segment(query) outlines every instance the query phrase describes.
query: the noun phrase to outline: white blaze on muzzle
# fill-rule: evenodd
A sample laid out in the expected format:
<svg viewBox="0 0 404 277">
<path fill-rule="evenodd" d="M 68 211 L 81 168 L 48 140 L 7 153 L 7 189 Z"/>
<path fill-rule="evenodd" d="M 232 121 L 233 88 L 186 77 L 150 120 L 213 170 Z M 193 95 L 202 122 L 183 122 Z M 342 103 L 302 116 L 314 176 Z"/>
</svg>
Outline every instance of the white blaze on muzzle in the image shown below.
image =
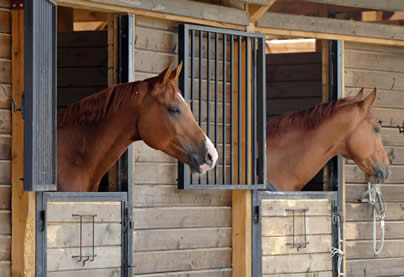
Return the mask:
<svg viewBox="0 0 404 277">
<path fill-rule="evenodd" d="M 212 160 L 212 164 L 210 165 L 207 163 L 206 162 L 200 166 L 201 172 L 203 173 L 215 167 L 216 163 L 218 159 L 218 153 L 216 149 L 210 139 L 206 136 L 205 135 L 206 141 L 205 139 L 205 144 L 207 151 L 207 152 L 210 156 Z"/>
</svg>

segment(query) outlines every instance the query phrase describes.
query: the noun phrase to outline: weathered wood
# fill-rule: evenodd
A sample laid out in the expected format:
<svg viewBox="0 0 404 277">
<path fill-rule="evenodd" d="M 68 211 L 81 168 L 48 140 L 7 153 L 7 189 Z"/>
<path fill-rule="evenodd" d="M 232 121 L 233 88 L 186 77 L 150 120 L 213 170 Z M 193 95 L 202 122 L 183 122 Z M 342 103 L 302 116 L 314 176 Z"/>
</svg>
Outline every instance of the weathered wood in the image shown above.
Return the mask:
<svg viewBox="0 0 404 277">
<path fill-rule="evenodd" d="M 318 96 L 314 97 L 295 98 L 295 99 L 288 98 L 276 99 L 271 99 L 267 100 L 267 116 L 272 115 L 282 115 L 283 113 L 296 111 L 300 111 L 321 103 L 322 99 L 319 93 Z M 322 84 L 319 82 L 320 86 Z"/>
<path fill-rule="evenodd" d="M 385 108 L 395 108 L 404 109 L 404 91 L 385 90 L 377 88 L 377 92 L 376 103 L 375 101 L 374 107 Z M 345 87 L 346 95 L 347 96 L 352 96 L 356 95 L 361 88 L 359 87 Z M 370 94 L 373 89 L 374 88 L 368 88 L 364 90 L 365 95 L 366 95 Z"/>
<path fill-rule="evenodd" d="M 11 263 L 8 261 L 0 261 L 0 277 L 11 277 Z"/>
<path fill-rule="evenodd" d="M 78 248 L 56 248 L 47 250 L 47 268 L 48 272 L 56 271 L 69 270 L 91 269 L 104 268 L 108 268 L 121 267 L 121 256 L 122 252 L 121 247 L 113 246 L 109 247 L 96 247 L 95 250 L 96 257 L 93 262 L 89 262 L 83 267 L 83 263 L 77 262 L 79 258 L 73 259 L 72 256 L 79 255 L 80 249 Z M 84 247 L 82 254 L 84 255 L 88 255 L 92 254 L 92 247 Z"/>
<path fill-rule="evenodd" d="M 6 85 L 2 84 L 0 87 L 0 108 L 9 109 L 11 106 L 11 86 Z"/>
<path fill-rule="evenodd" d="M 306 248 L 292 248 L 291 245 L 286 245 L 293 242 L 293 236 L 281 237 L 262 237 L 262 255 L 266 256 L 271 255 L 287 255 L 296 254 L 296 255 L 312 253 L 329 253 L 330 249 L 332 246 L 332 237 L 330 233 L 326 235 L 307 235 L 307 242 L 309 242 Z M 304 242 L 304 236 L 295 236 L 295 242 Z"/>
<path fill-rule="evenodd" d="M 345 240 L 373 240 L 373 222 L 346 222 L 346 227 Z M 402 239 L 404 236 L 404 222 L 400 221 L 386 221 L 385 224 L 385 240 L 392 239 Z M 380 238 L 380 228 L 377 228 L 377 237 Z"/>
<path fill-rule="evenodd" d="M 292 215 L 292 211 L 287 211 L 287 209 L 307 209 L 306 216 L 331 216 L 331 200 L 327 199 L 297 199 L 299 200 L 291 199 L 271 199 L 269 200 L 262 200 L 262 216 L 268 217 L 270 216 L 285 217 L 289 217 Z M 299 216 L 302 213 L 297 212 L 295 215 Z"/>
<path fill-rule="evenodd" d="M 322 58 L 321 53 L 317 52 L 311 52 L 309 53 L 293 53 L 271 54 L 267 54 L 266 57 L 266 65 L 294 65 L 301 64 L 305 65 L 308 64 L 321 64 L 322 60 Z"/>
<path fill-rule="evenodd" d="M 260 1 L 266 3 L 264 6 L 254 5 L 255 4 L 251 5 L 248 6 L 249 10 L 249 18 L 251 23 L 255 23 L 257 21 L 275 4 L 276 0 L 270 0 L 268 1 Z M 256 2 L 256 1 L 257 0 L 253 1 Z M 245 1 L 247 0 L 243 0 Z"/>
<path fill-rule="evenodd" d="M 172 250 L 204 248 L 213 248 L 232 247 L 232 231 L 230 227 L 222 228 L 177 229 L 161 230 L 138 230 L 133 233 L 133 248 L 135 253 L 143 251 Z"/>
<path fill-rule="evenodd" d="M 107 31 L 103 30 L 93 31 L 71 32 L 66 32 L 58 33 L 57 40 L 57 44 L 58 48 L 68 47 L 70 48 L 97 47 L 105 47 L 108 41 L 107 36 Z"/>
<path fill-rule="evenodd" d="M 11 37 L 8 35 L 0 34 L 0 58 L 5 59 L 11 59 Z"/>
<path fill-rule="evenodd" d="M 373 210 L 371 206 L 367 203 L 346 203 L 347 215 L 346 221 L 373 221 Z M 386 203 L 387 209 L 385 220 L 389 221 L 390 220 L 404 220 L 404 203 L 400 202 L 401 203 Z M 391 198 L 388 198 L 388 202 L 392 201 Z M 397 190 L 394 194 L 398 194 Z M 399 198 L 400 196 L 396 197 Z"/>
<path fill-rule="evenodd" d="M 367 52 L 355 50 L 345 50 L 345 69 L 349 68 L 362 69 L 368 69 L 380 71 L 397 72 L 404 72 L 404 57 L 399 55 L 393 54 L 381 53 Z"/>
<path fill-rule="evenodd" d="M 331 277 L 333 276 L 333 272 L 331 271 L 319 271 L 315 272 L 297 273 L 293 273 L 293 277 Z M 261 276 L 263 277 L 287 277 L 291 275 L 288 273 L 284 273 L 286 274 L 271 274 L 269 275 L 265 274 Z"/>
<path fill-rule="evenodd" d="M 86 277 L 90 276 L 105 277 L 118 277 L 122 276 L 121 273 L 121 269 L 119 268 L 109 268 L 107 269 L 93 269 L 87 270 L 89 269 L 83 270 L 66 271 L 52 272 L 48 272 L 47 275 L 49 277 L 69 277 L 73 276 L 78 277 Z"/>
<path fill-rule="evenodd" d="M 5 83 L 11 83 L 11 70 L 12 72 L 11 66 L 11 62 L 6 60 L 0 60 L 0 82 Z"/>
<path fill-rule="evenodd" d="M 0 161 L 0 184 L 4 184 L 7 185 L 11 184 L 11 163 L 12 162 L 3 160 L 4 161 Z"/>
<path fill-rule="evenodd" d="M 275 82 L 267 83 L 267 99 L 276 98 L 302 97 L 316 97 L 321 96 L 321 82 L 317 81 L 312 81 L 304 82 L 306 81 L 298 82 L 290 82 L 286 81 L 284 82 Z"/>
<path fill-rule="evenodd" d="M 107 46 L 106 43 L 104 47 L 90 48 L 58 48 L 57 64 L 58 68 L 69 67 L 98 67 L 96 66 L 104 67 L 108 67 L 108 59 Z"/>
<path fill-rule="evenodd" d="M 0 0 L 0 7 L 3 8 L 11 8 L 11 0 Z"/>
<path fill-rule="evenodd" d="M 367 178 L 365 173 L 358 167 L 354 165 L 347 165 L 345 166 L 346 170 L 346 178 L 347 182 L 352 183 L 367 183 Z M 390 166 L 392 173 L 390 177 L 386 182 L 387 183 L 399 183 L 403 182 L 404 178 L 404 171 L 402 166 Z"/>
<path fill-rule="evenodd" d="M 11 237 L 7 236 L 6 237 L 0 236 L 0 260 L 11 260 Z"/>
<path fill-rule="evenodd" d="M 133 253 L 133 263 L 136 267 L 133 268 L 133 274 L 167 272 L 172 271 L 195 270 L 218 268 L 227 268 L 231 267 L 231 248 L 218 248 L 214 249 L 183 250 L 156 252 L 149 252 Z"/>
<path fill-rule="evenodd" d="M 402 197 L 402 193 L 404 193 L 404 186 L 400 185 L 392 184 L 384 184 L 381 189 L 385 198 L 388 202 L 402 202 L 403 198 Z M 363 195 L 367 190 L 368 186 L 366 182 L 361 184 L 347 184 L 347 201 L 350 202 L 359 202 L 363 196 Z"/>
<path fill-rule="evenodd" d="M 382 128 L 382 137 L 383 145 L 386 146 L 404 146 L 404 144 L 403 135 L 398 132 L 400 131 L 396 128 Z"/>
<path fill-rule="evenodd" d="M 374 114 L 377 119 L 378 120 L 382 121 L 381 125 L 385 127 L 389 127 L 394 126 L 395 128 L 398 124 L 398 126 L 402 126 L 404 121 L 403 119 L 404 117 L 404 109 L 393 109 L 378 108 L 374 109 Z"/>
<path fill-rule="evenodd" d="M 232 275 L 232 271 L 229 267 L 229 269 L 222 269 L 202 270 L 198 270 L 178 272 L 169 272 L 153 274 L 147 274 L 143 275 L 143 274 L 140 275 L 136 274 L 136 277 L 231 277 Z"/>
<path fill-rule="evenodd" d="M 61 87 L 108 87 L 108 73 L 106 67 L 102 68 L 90 67 L 87 68 L 83 67 L 78 68 L 62 68 L 58 69 L 58 79 L 57 84 L 58 88 Z"/>
<path fill-rule="evenodd" d="M 395 26 L 372 23 L 341 20 L 335 19 L 284 14 L 268 12 L 257 22 L 257 26 L 260 27 L 259 31 L 265 31 L 265 28 L 272 31 L 275 34 L 288 34 L 284 31 L 298 31 L 295 35 L 301 34 L 305 32 L 310 33 L 316 38 L 329 39 L 333 37 L 337 39 L 343 38 L 349 41 L 383 43 L 397 41 L 396 44 L 403 43 L 404 35 L 401 31 L 401 27 Z M 279 30 L 281 32 L 275 32 Z"/>
<path fill-rule="evenodd" d="M 70 224 L 55 224 L 49 223 L 47 231 L 47 247 L 50 248 L 79 247 L 80 243 L 79 239 L 80 230 L 80 226 L 78 223 Z M 95 227 L 94 246 L 121 246 L 121 224 L 111 224 L 99 223 L 94 226 Z M 82 245 L 91 248 L 93 236 L 91 223 L 82 224 Z"/>
<path fill-rule="evenodd" d="M 0 33 L 11 33 L 11 15 L 10 11 L 2 10 L 0 10 Z"/>
<path fill-rule="evenodd" d="M 293 231 L 292 216 L 288 217 L 262 217 L 262 236 L 287 236 L 292 235 Z M 320 216 L 322 217 L 306 217 L 306 233 L 310 235 L 325 234 L 329 234 L 331 231 L 331 217 Z M 295 235 L 303 235 L 304 231 L 303 216 L 295 217 Z"/>
<path fill-rule="evenodd" d="M 267 82 L 298 81 L 314 81 L 316 80 L 321 81 L 322 72 L 320 63 L 316 64 L 306 64 L 300 65 L 302 64 L 292 65 L 267 65 Z"/>
<path fill-rule="evenodd" d="M 180 207 L 170 208 L 166 208 L 137 208 L 133 210 L 134 226 L 135 229 L 176 228 L 194 228 L 201 227 L 199 228 L 218 227 L 231 227 L 231 219 L 232 209 L 229 207 Z"/>
<path fill-rule="evenodd" d="M 156 18 L 152 18 L 141 15 L 140 15 L 136 17 L 136 28 L 139 27 L 147 28 L 157 30 L 162 30 L 171 32 L 176 33 L 178 32 L 178 23 L 172 21 L 161 19 Z"/>
<path fill-rule="evenodd" d="M 11 216 L 10 211 L 1 211 L 0 209 L 0 235 L 10 235 L 11 233 Z"/>
<path fill-rule="evenodd" d="M 159 14 L 162 13 L 179 17 L 188 17 L 198 19 L 205 21 L 216 21 L 233 24 L 242 25 L 248 25 L 249 21 L 248 16 L 246 12 L 238 9 L 223 6 L 211 5 L 198 2 L 192 2 L 184 0 L 173 0 L 168 3 L 163 0 L 156 0 L 152 1 L 144 0 L 139 0 L 135 2 L 128 0 L 122 0 L 118 2 L 111 0 L 105 0 L 101 1 L 93 0 L 89 0 L 87 5 L 92 3 L 97 4 L 107 10 L 109 5 L 113 12 L 114 8 L 117 12 L 119 6 L 123 12 L 125 9 L 127 12 L 142 15 L 158 17 Z M 67 4 L 71 1 L 63 0 L 59 4 Z M 162 15 L 160 18 L 164 18 Z"/>
<path fill-rule="evenodd" d="M 368 277 L 391 276 L 401 276 L 404 271 L 404 258 L 398 258 L 390 259 L 383 258 L 379 259 L 363 259 L 351 260 L 347 261 L 347 265 L 346 276 L 364 276 Z"/>
<path fill-rule="evenodd" d="M 373 240 L 369 240 L 365 241 L 346 241 L 347 247 L 347 259 L 358 259 L 375 258 L 373 251 Z M 404 246 L 404 240 L 385 240 L 383 251 L 377 255 L 377 258 L 393 258 L 402 256 L 402 250 Z"/>
<path fill-rule="evenodd" d="M 0 160 L 11 160 L 11 137 L 7 135 L 3 136 L 0 136 Z"/>
<path fill-rule="evenodd" d="M 120 223 L 122 219 L 121 202 L 48 202 L 47 211 L 47 218 L 48 222 L 79 222 L 80 218 L 76 216 L 72 216 L 72 214 L 98 214 L 95 218 L 95 222 L 115 222 Z M 88 217 L 84 217 L 82 222 L 92 222 L 92 219 Z"/>
<path fill-rule="evenodd" d="M 392 72 L 374 71 L 370 70 L 354 69 L 345 69 L 345 85 L 351 87 L 378 88 L 382 89 L 395 90 L 404 90 L 404 73 Z"/>
<path fill-rule="evenodd" d="M 134 188 L 137 192 L 133 194 L 133 203 L 134 207 L 165 207 L 174 206 L 178 207 L 185 206 L 183 207 L 192 206 L 231 206 L 231 192 L 227 191 L 214 191 L 204 190 L 198 191 L 178 190 L 176 185 L 138 185 Z"/>
<path fill-rule="evenodd" d="M 264 256 L 262 260 L 262 273 L 265 274 L 288 273 L 296 273 L 321 271 L 325 271 L 332 270 L 332 259 L 328 252 L 323 254 L 311 254 L 276 256 Z"/>
<path fill-rule="evenodd" d="M 11 208 L 11 188 L 7 186 L 1 187 L 0 185 L 0 210 L 10 210 Z"/>
<path fill-rule="evenodd" d="M 330 4 L 351 7 L 369 9 L 389 11 L 403 11 L 404 9 L 404 4 L 400 1 L 391 0 L 387 0 L 382 2 L 375 0 L 309 0 L 307 1 L 322 4 Z"/>
<path fill-rule="evenodd" d="M 400 55 L 404 54 L 404 49 L 403 47 L 387 46 L 382 46 L 369 44 L 359 43 L 350 42 L 346 42 L 344 48 L 348 50 L 356 50 L 370 52 L 379 53 L 396 54 Z"/>
<path fill-rule="evenodd" d="M 11 111 L 9 110 L 0 110 L 0 134 L 10 134 L 11 132 Z"/>
</svg>

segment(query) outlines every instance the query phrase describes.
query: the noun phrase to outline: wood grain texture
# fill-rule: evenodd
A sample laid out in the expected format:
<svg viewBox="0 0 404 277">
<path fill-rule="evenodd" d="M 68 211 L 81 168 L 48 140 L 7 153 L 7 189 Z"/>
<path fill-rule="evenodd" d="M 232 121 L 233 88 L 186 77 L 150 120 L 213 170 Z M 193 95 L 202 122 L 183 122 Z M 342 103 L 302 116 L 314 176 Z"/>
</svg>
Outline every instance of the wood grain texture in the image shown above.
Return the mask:
<svg viewBox="0 0 404 277">
<path fill-rule="evenodd" d="M 270 256 L 264 256 L 263 259 L 262 274 L 271 274 L 288 273 L 292 276 L 292 274 L 297 273 L 321 271 L 327 271 L 332 270 L 332 259 L 328 253 L 321 254 L 312 254 L 292 255 Z"/>
<path fill-rule="evenodd" d="M 6 187 L 1 187 L 0 185 L 0 210 L 10 210 L 11 208 L 11 187 L 5 186 Z"/>
<path fill-rule="evenodd" d="M 404 258 L 385 258 L 383 259 L 365 259 L 351 260 L 347 261 L 347 265 L 346 276 L 364 276 L 368 277 L 391 276 L 402 276 L 404 269 Z"/>
<path fill-rule="evenodd" d="M 137 253 L 133 253 L 133 263 L 136 267 L 133 268 L 134 274 L 156 273 L 160 272 L 181 271 L 199 270 L 203 269 L 220 268 L 229 268 L 231 265 L 231 248 L 217 248 L 215 249 L 208 249 L 188 250 L 155 252 Z"/>
<path fill-rule="evenodd" d="M 383 185 L 382 186 L 382 192 L 386 200 L 391 203 L 394 202 L 402 202 L 402 193 L 404 193 L 404 187 L 400 184 L 385 184 Z M 355 184 L 351 183 L 347 184 L 347 202 L 350 202 L 355 203 L 360 202 L 365 192 L 367 191 L 368 187 L 367 183 L 363 183 Z"/>
<path fill-rule="evenodd" d="M 374 107 L 387 108 L 404 109 L 404 91 L 384 89 L 379 89 L 377 86 L 377 94 L 376 101 Z M 352 96 L 356 95 L 361 88 L 359 87 L 346 87 L 345 89 L 347 97 L 348 96 Z M 374 88 L 368 88 L 364 90 L 364 94 L 366 95 L 370 94 L 373 89 Z"/>
<path fill-rule="evenodd" d="M 275 237 L 262 237 L 262 256 L 279 255 L 298 255 L 312 253 L 329 253 L 329 251 L 332 246 L 332 237 L 331 233 L 324 235 L 308 235 L 306 239 L 309 243 L 306 248 L 293 248 L 286 243 L 293 243 L 293 236 Z M 304 242 L 304 236 L 295 236 L 295 242 Z"/>
<path fill-rule="evenodd" d="M 120 223 L 122 218 L 121 202 L 48 202 L 47 211 L 47 218 L 48 222 L 79 222 L 81 218 L 71 215 L 74 214 L 98 214 L 95 218 L 95 222 L 113 222 Z M 92 222 L 92 218 L 87 217 L 83 218 L 83 222 Z"/>
<path fill-rule="evenodd" d="M 228 269 L 223 269 L 201 270 L 185 271 L 181 272 L 170 272 L 151 274 L 139 274 L 141 275 L 136 274 L 136 277 L 231 277 L 232 275 L 232 271 L 229 267 Z"/>
<path fill-rule="evenodd" d="M 95 249 L 96 259 L 92 262 L 87 263 L 84 267 L 82 263 L 77 262 L 78 258 L 73 260 L 72 256 L 79 255 L 80 248 L 63 248 L 47 249 L 47 268 L 48 272 L 56 271 L 69 270 L 91 269 L 104 268 L 117 268 L 121 266 L 121 247 L 112 246 L 110 247 L 96 247 Z M 82 249 L 82 255 L 89 255 L 93 252 L 91 247 L 87 247 Z"/>
<path fill-rule="evenodd" d="M 293 232 L 292 216 L 288 217 L 262 217 L 262 236 L 290 236 Z M 331 231 L 331 217 L 319 216 L 321 217 L 306 217 L 306 224 L 307 228 L 306 230 L 307 234 L 329 234 Z M 295 218 L 295 234 L 300 235 L 304 234 L 303 225 L 303 217 L 298 217 L 300 218 Z"/>
<path fill-rule="evenodd" d="M 10 211 L 0 211 L 0 235 L 10 235 L 11 233 L 11 215 Z"/>
<path fill-rule="evenodd" d="M 0 82 L 3 83 L 11 83 L 11 73 L 12 71 L 11 66 L 11 62 L 6 60 L 0 60 Z"/>
<path fill-rule="evenodd" d="M 8 35 L 0 33 L 0 58 L 3 59 L 11 59 L 11 37 Z"/>
<path fill-rule="evenodd" d="M 157 230 L 139 230 L 134 232 L 133 237 L 133 244 L 135 252 L 146 251 L 191 249 L 204 248 L 214 248 L 231 247 L 231 240 L 232 236 L 231 228 L 227 227 L 222 228 L 204 228 Z"/>
<path fill-rule="evenodd" d="M 373 240 L 373 222 L 346 222 L 346 235 L 345 240 Z M 400 239 L 404 238 L 404 221 L 390 221 L 385 223 L 385 240 L 392 239 Z M 380 227 L 377 230 L 377 237 L 380 238 Z"/>
<path fill-rule="evenodd" d="M 354 87 L 375 88 L 389 90 L 397 90 L 401 91 L 404 90 L 404 83 L 403 79 L 404 73 L 398 72 L 394 72 L 374 71 L 370 69 L 344 69 L 345 79 L 345 85 L 349 87 Z"/>
<path fill-rule="evenodd" d="M 331 277 L 333 276 L 333 272 L 331 271 L 319 271 L 315 272 L 297 273 L 293 273 L 293 277 Z M 286 274 L 271 274 L 269 275 L 265 274 L 261 276 L 263 277 L 287 277 L 291 275 L 288 273 L 284 273 Z"/>
<path fill-rule="evenodd" d="M 290 211 L 286 211 L 286 209 L 307 209 L 306 216 L 331 216 L 331 200 L 327 199 L 297 199 L 299 200 L 291 199 L 271 199 L 269 200 L 262 200 L 262 216 L 267 217 L 290 217 L 293 213 Z M 300 216 L 303 214 L 300 212 L 296 212 L 294 216 Z"/>
<path fill-rule="evenodd" d="M 345 166 L 346 170 L 346 178 L 347 182 L 352 183 L 367 183 L 368 179 L 364 172 L 361 169 L 355 165 L 347 165 Z M 391 166 L 392 176 L 385 182 L 389 184 L 392 183 L 402 183 L 404 179 L 404 171 L 402 166 Z"/>
<path fill-rule="evenodd" d="M 346 203 L 347 215 L 347 221 L 373 221 L 373 217 L 372 210 L 368 203 Z M 388 211 L 386 214 L 385 220 L 389 221 L 391 220 L 404 221 L 404 203 L 402 203 L 402 199 L 398 200 L 400 202 L 394 203 L 390 203 L 395 200 L 389 197 L 389 203 L 385 203 Z M 395 194 L 401 194 L 396 191 Z"/>
<path fill-rule="evenodd" d="M 346 241 L 347 247 L 347 259 L 360 259 L 375 258 L 373 251 L 373 240 L 368 240 L 364 241 L 363 240 L 359 241 Z M 402 252 L 404 245 L 404 240 L 400 239 L 401 240 L 385 240 L 384 245 L 382 252 L 376 256 L 378 258 L 393 258 L 402 256 Z M 380 243 L 380 241 L 377 242 Z"/>
<path fill-rule="evenodd" d="M 11 277 L 11 263 L 8 261 L 0 261 L 0 277 Z"/>
<path fill-rule="evenodd" d="M 86 277 L 90 276 L 105 277 L 118 277 L 122 276 L 121 273 L 121 269 L 119 268 L 109 268 L 107 269 L 90 269 L 82 270 L 66 271 L 52 272 L 48 272 L 47 275 L 49 277 L 69 277 L 73 276 L 78 277 Z"/>
<path fill-rule="evenodd" d="M 231 227 L 231 208 L 227 207 L 188 207 L 180 208 L 174 207 L 172 208 L 135 208 L 133 212 L 134 224 L 134 229 L 153 229 L 157 228 L 161 229 L 166 228 L 194 228 L 201 227 L 199 228 L 214 227 Z"/>
<path fill-rule="evenodd" d="M 11 12 L 6 10 L 0 10 L 0 33 L 11 33 Z"/>
<path fill-rule="evenodd" d="M 11 260 L 11 237 L 9 236 L 0 236 L 0 261 Z"/>
</svg>

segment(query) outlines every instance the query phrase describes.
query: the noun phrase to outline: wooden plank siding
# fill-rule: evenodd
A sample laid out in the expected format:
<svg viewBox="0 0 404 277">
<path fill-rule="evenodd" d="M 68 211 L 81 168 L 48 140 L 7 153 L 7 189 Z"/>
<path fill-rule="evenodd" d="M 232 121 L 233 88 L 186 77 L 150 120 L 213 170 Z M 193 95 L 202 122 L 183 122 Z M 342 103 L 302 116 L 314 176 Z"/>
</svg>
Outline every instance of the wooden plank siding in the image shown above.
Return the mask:
<svg viewBox="0 0 404 277">
<path fill-rule="evenodd" d="M 291 112 L 303 110 L 311 107 L 322 102 L 322 56 L 321 52 L 311 52 L 309 53 L 293 53 L 271 54 L 266 54 L 266 71 L 267 76 L 266 80 L 267 118 L 281 115 L 287 112 Z M 323 172 L 322 170 L 306 185 L 305 190 L 322 190 L 323 182 Z"/>
<path fill-rule="evenodd" d="M 133 242 L 133 270 L 134 276 L 161 277 L 159 276 L 186 277 L 216 276 L 227 277 L 231 276 L 232 243 L 231 216 L 231 191 L 181 191 L 176 188 L 177 168 L 177 161 L 162 152 L 152 149 L 142 142 L 135 142 L 134 147 L 134 161 L 133 216 L 135 224 Z M 177 60 L 178 44 L 177 24 L 169 22 L 137 16 L 135 32 L 135 80 L 141 80 L 158 74 L 167 66 L 171 60 Z M 207 103 L 205 93 L 202 103 L 206 110 Z M 213 78 L 214 67 L 211 62 L 211 72 Z M 211 95 L 214 90 L 213 82 L 211 81 Z M 203 69 L 206 77 L 206 65 Z M 204 116 L 205 128 L 207 120 Z M 203 54 L 206 58 L 205 48 Z M 202 86 L 206 87 L 207 81 Z M 215 57 L 211 52 L 211 58 Z M 194 53 L 199 54 L 199 50 Z"/>
<path fill-rule="evenodd" d="M 11 34 L 11 19 L 10 0 L 1 1 L 0 18 L 0 106 L 0 277 L 11 277 L 11 106 L 10 102 L 11 94 L 12 71 Z"/>
<path fill-rule="evenodd" d="M 58 32 L 57 67 L 58 78 L 57 79 L 58 95 L 57 99 L 59 108 L 80 100 L 85 97 L 100 91 L 108 86 L 108 35 L 106 30 L 99 31 Z"/>
<path fill-rule="evenodd" d="M 385 244 L 383 251 L 375 257 L 373 253 L 373 233 L 372 212 L 368 204 L 360 202 L 364 192 L 368 190 L 366 177 L 360 169 L 351 161 L 347 161 L 346 168 L 346 240 L 347 276 L 400 276 L 404 274 L 404 265 L 403 261 L 404 253 L 403 247 L 404 241 L 404 218 L 403 214 L 404 200 L 404 169 L 403 164 L 404 160 L 404 137 L 393 126 L 402 125 L 404 118 L 404 83 L 402 83 L 404 75 L 404 48 L 381 47 L 361 44 L 345 43 L 344 67 L 345 83 L 345 96 L 353 96 L 364 86 L 366 95 L 375 87 L 379 90 L 374 108 L 377 119 L 382 121 L 382 136 L 385 147 L 392 165 L 392 176 L 382 188 L 387 205 Z M 378 238 L 380 238 L 380 231 L 378 226 Z"/>
</svg>

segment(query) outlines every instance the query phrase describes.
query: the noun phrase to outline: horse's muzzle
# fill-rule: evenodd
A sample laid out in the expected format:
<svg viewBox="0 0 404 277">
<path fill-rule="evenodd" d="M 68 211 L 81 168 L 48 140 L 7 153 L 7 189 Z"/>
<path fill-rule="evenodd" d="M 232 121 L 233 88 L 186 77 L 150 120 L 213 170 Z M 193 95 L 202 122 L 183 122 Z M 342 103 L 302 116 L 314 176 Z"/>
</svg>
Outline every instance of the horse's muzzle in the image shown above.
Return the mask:
<svg viewBox="0 0 404 277">
<path fill-rule="evenodd" d="M 193 172 L 196 172 L 202 174 L 211 169 L 215 166 L 218 159 L 218 155 L 217 151 L 213 145 L 209 138 L 206 137 L 206 140 L 205 145 L 202 151 L 198 152 L 191 152 L 188 154 L 189 164 Z"/>
<path fill-rule="evenodd" d="M 382 164 L 378 164 L 375 168 L 371 177 L 371 182 L 373 183 L 382 184 L 386 182 L 389 178 L 391 175 L 391 169 Z"/>
</svg>

